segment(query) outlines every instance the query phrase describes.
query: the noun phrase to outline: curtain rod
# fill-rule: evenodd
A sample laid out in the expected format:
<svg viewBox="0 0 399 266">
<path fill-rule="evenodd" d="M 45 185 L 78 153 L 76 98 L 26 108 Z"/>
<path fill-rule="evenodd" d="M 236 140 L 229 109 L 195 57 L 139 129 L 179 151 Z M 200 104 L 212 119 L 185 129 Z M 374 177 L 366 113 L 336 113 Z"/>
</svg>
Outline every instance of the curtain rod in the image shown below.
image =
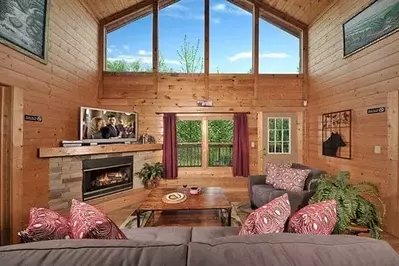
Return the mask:
<svg viewBox="0 0 399 266">
<path fill-rule="evenodd" d="M 237 114 L 239 113 L 250 114 L 250 112 L 222 112 L 210 111 L 206 111 L 204 112 L 156 112 L 155 114 L 159 115 L 162 114 Z"/>
</svg>

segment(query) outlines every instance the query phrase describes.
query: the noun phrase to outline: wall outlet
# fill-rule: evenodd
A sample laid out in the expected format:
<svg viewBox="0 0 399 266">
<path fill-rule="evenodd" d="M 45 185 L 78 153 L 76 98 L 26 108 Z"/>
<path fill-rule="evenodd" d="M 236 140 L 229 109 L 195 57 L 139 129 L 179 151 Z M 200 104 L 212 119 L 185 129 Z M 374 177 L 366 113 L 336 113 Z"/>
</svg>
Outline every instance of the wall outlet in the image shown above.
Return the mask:
<svg viewBox="0 0 399 266">
<path fill-rule="evenodd" d="M 251 148 L 255 148 L 255 142 L 252 141 L 251 144 Z"/>
<path fill-rule="evenodd" d="M 374 146 L 374 153 L 376 154 L 380 154 L 381 152 L 381 146 Z"/>
</svg>

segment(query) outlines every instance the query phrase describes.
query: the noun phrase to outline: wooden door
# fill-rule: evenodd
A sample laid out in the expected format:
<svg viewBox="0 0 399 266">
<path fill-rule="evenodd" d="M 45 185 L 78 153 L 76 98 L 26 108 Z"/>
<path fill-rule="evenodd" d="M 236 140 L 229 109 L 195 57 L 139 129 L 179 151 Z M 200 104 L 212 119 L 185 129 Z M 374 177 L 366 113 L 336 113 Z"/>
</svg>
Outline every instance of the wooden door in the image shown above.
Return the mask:
<svg viewBox="0 0 399 266">
<path fill-rule="evenodd" d="M 263 113 L 263 146 L 264 162 L 274 162 L 278 163 L 291 162 L 298 162 L 298 147 L 297 143 L 298 139 L 297 132 L 297 113 Z"/>
</svg>

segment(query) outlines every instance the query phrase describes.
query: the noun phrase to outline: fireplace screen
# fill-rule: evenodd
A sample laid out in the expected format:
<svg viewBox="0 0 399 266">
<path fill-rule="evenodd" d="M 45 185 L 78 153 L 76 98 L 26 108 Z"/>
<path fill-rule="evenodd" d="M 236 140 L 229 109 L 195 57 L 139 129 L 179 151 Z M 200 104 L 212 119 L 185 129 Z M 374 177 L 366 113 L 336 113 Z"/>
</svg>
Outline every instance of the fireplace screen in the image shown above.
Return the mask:
<svg viewBox="0 0 399 266">
<path fill-rule="evenodd" d="M 122 191 L 122 190 L 131 189 L 133 185 L 132 175 L 133 171 L 133 157 L 112 157 L 114 158 L 94 159 L 83 161 L 83 173 L 82 196 L 83 200 L 91 199 L 103 196 Z"/>
</svg>

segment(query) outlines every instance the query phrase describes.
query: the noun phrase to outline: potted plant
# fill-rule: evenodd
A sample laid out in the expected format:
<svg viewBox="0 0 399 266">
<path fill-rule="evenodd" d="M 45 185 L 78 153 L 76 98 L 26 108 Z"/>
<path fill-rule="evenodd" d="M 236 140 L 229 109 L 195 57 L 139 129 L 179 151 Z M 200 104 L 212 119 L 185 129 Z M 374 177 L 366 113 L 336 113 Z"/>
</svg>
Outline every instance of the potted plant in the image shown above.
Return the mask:
<svg viewBox="0 0 399 266">
<path fill-rule="evenodd" d="M 350 174 L 351 173 L 342 171 L 338 173 L 335 177 L 329 175 L 325 175 L 318 180 L 319 184 L 316 192 L 309 202 L 312 203 L 335 199 L 337 203 L 337 215 L 338 220 L 333 232 L 338 234 L 348 232 L 352 226 L 360 226 L 367 227 L 372 237 L 377 239 L 381 238 L 382 226 L 382 217 L 375 203 L 376 199 L 383 208 L 383 217 L 385 214 L 385 207 L 380 198 L 379 190 L 373 183 L 365 182 L 354 184 L 349 184 Z"/>
<path fill-rule="evenodd" d="M 158 162 L 153 165 L 149 164 L 150 163 L 145 163 L 140 171 L 134 174 L 143 182 L 145 188 L 148 189 L 154 188 L 158 186 L 159 185 L 159 181 L 163 176 L 163 167 L 162 163 Z"/>
</svg>

